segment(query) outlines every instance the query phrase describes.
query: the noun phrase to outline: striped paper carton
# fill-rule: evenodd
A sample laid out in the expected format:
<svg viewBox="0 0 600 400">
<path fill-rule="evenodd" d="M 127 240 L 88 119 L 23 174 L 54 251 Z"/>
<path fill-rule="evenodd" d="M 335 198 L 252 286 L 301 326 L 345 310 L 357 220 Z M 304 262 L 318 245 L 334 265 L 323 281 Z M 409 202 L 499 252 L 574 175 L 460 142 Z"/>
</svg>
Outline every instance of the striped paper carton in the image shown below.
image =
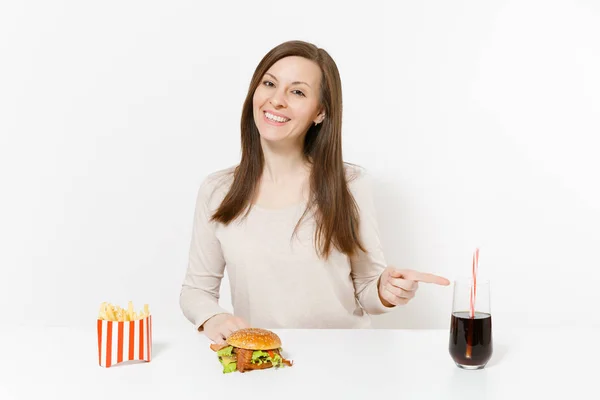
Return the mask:
<svg viewBox="0 0 600 400">
<path fill-rule="evenodd" d="M 122 322 L 97 319 L 99 365 L 103 367 L 109 367 L 122 362 L 136 360 L 150 362 L 152 354 L 152 317 L 151 315 L 146 318 L 134 321 L 128 321 Z"/>
</svg>

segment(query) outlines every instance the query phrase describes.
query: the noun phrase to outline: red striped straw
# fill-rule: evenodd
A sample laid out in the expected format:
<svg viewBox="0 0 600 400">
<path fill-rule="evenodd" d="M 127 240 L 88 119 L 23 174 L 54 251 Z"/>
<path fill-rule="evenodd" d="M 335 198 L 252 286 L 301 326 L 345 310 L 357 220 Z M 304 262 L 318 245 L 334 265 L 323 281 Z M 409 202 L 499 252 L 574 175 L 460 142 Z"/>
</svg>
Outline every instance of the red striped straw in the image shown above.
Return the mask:
<svg viewBox="0 0 600 400">
<path fill-rule="evenodd" d="M 476 283 L 478 266 L 479 250 L 477 247 L 473 255 L 472 270 L 472 277 L 473 283 L 471 287 L 470 296 L 470 317 L 473 318 L 475 317 L 475 313 L 476 291 Z"/>
</svg>

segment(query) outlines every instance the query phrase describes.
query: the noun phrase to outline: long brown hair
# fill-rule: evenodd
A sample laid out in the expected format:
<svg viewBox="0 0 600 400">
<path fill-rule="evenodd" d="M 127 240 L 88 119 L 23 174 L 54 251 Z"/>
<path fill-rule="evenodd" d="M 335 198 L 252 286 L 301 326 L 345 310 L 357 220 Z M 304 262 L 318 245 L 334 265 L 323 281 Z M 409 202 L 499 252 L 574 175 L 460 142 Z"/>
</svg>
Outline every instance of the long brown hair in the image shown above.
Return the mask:
<svg viewBox="0 0 600 400">
<path fill-rule="evenodd" d="M 320 67 L 322 74 L 320 93 L 320 106 L 324 109 L 326 117 L 318 126 L 311 125 L 306 134 L 303 147 L 303 153 L 307 161 L 311 162 L 310 185 L 310 198 L 307 208 L 297 224 L 296 229 L 309 210 L 314 209 L 316 226 L 315 245 L 321 257 L 328 258 L 333 246 L 347 255 L 354 255 L 357 248 L 365 251 L 359 236 L 359 214 L 357 206 L 348 186 L 342 154 L 342 90 L 340 76 L 335 62 L 326 51 L 310 43 L 299 41 L 288 41 L 277 46 L 268 52 L 255 69 L 243 107 L 241 119 L 241 135 L 242 155 L 240 163 L 235 169 L 233 183 L 211 220 L 227 224 L 237 218 L 247 209 L 246 215 L 250 210 L 264 166 L 264 158 L 260 141 L 260 136 L 253 117 L 253 96 L 263 77 L 270 67 L 280 59 L 291 56 L 299 56 L 315 62 Z"/>
</svg>

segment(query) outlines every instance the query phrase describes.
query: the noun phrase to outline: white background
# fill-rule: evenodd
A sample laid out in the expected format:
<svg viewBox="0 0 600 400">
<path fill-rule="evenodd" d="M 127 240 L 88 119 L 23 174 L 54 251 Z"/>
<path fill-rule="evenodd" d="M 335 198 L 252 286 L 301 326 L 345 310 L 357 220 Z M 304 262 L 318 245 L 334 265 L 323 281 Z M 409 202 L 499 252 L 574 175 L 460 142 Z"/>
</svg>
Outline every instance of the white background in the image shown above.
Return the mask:
<svg viewBox="0 0 600 400">
<path fill-rule="evenodd" d="M 178 298 L 186 267 L 195 198 L 200 181 L 210 172 L 233 165 L 239 161 L 239 123 L 241 108 L 254 67 L 268 50 L 287 39 L 308 40 L 329 51 L 339 66 L 344 90 L 344 155 L 346 160 L 366 167 L 376 179 L 375 193 L 383 242 L 389 264 L 441 274 L 451 279 L 469 274 L 472 251 L 481 246 L 480 275 L 492 280 L 492 304 L 496 327 L 581 325 L 600 326 L 598 282 L 600 278 L 600 203 L 598 141 L 600 123 L 600 6 L 594 1 L 446 1 L 342 3 L 319 1 L 288 2 L 240 1 L 171 1 L 5 1 L 0 8 L 0 324 L 94 325 L 100 302 L 150 304 L 156 326 L 191 326 L 179 311 Z M 446 328 L 449 320 L 453 288 L 422 286 L 416 299 L 407 306 L 375 321 L 376 327 L 409 328 Z M 227 281 L 222 290 L 224 306 L 230 306 Z"/>
</svg>

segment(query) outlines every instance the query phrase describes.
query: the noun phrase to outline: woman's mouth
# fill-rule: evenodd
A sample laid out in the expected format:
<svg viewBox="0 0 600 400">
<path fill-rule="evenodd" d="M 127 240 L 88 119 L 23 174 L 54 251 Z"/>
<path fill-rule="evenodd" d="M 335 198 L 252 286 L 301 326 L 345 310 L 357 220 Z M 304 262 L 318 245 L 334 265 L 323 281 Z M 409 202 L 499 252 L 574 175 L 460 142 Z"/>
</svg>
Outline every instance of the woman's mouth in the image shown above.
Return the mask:
<svg viewBox="0 0 600 400">
<path fill-rule="evenodd" d="M 289 121 L 290 121 L 290 119 L 272 114 L 269 112 L 264 112 L 264 118 L 266 122 L 272 125 L 279 126 L 283 125 Z"/>
</svg>

